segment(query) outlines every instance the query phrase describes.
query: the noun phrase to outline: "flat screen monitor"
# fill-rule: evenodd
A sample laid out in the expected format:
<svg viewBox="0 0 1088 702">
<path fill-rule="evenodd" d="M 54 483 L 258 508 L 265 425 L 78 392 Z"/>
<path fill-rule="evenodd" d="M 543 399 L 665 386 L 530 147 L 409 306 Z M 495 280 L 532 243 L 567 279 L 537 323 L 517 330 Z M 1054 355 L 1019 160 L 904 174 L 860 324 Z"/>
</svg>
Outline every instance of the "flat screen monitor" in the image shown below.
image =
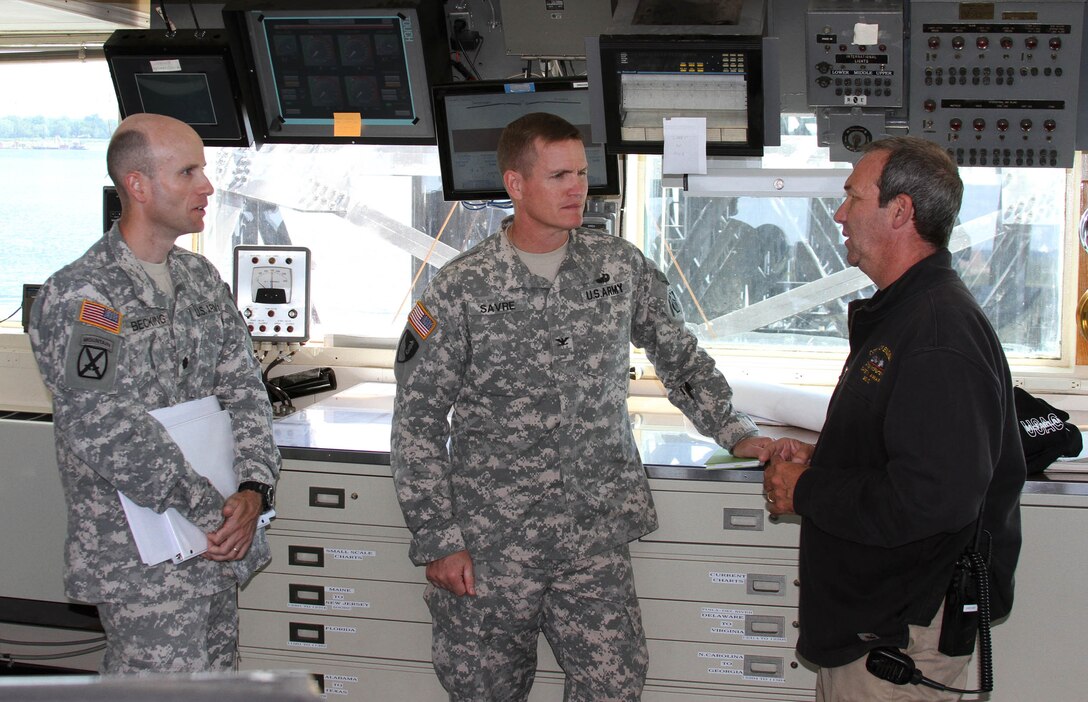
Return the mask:
<svg viewBox="0 0 1088 702">
<path fill-rule="evenodd" d="M 433 120 L 429 102 L 429 84 L 450 80 L 448 45 L 440 4 L 429 0 L 404 0 L 392 6 L 375 0 L 356 2 L 264 2 L 259 7 L 230 5 L 224 9 L 224 19 L 245 48 L 254 99 L 251 109 L 257 142 L 435 144 Z"/>
<path fill-rule="evenodd" d="M 122 118 L 139 113 L 153 113 L 171 116 L 189 124 L 208 146 L 248 146 L 252 141 L 244 111 L 244 103 L 229 42 L 224 30 L 212 30 L 199 37 L 189 33 L 169 35 L 165 30 L 120 30 L 113 33 L 103 46 L 113 82 Z"/>
<path fill-rule="evenodd" d="M 583 136 L 589 168 L 589 195 L 617 195 L 620 189 L 616 157 L 606 154 L 604 145 L 591 141 L 589 83 L 584 77 L 567 78 L 523 79 L 499 81 L 468 81 L 435 86 L 432 91 L 436 122 L 443 190 L 446 201 L 507 199 L 496 155 L 499 138 L 506 125 L 523 115 L 534 112 L 549 112 L 564 118 L 579 128 Z"/>
<path fill-rule="evenodd" d="M 713 156 L 762 156 L 765 140 L 763 39 L 754 36 L 620 35 L 602 35 L 599 39 L 600 65 L 600 83 L 608 148 L 613 153 L 661 154 L 664 146 L 664 119 L 680 117 L 706 118 L 706 154 Z"/>
</svg>

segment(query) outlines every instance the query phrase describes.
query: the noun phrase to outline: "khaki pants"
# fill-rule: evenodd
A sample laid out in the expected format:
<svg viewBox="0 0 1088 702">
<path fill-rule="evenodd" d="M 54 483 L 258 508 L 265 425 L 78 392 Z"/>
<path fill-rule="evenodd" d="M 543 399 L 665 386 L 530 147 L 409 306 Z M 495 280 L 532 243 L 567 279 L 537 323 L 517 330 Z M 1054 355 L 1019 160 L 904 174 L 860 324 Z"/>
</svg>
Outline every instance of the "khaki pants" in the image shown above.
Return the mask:
<svg viewBox="0 0 1088 702">
<path fill-rule="evenodd" d="M 954 702 L 962 699 L 959 693 L 941 691 L 919 684 L 897 685 L 879 678 L 866 669 L 866 656 L 843 666 L 820 669 L 817 674 L 816 702 Z M 904 651 L 915 661 L 915 666 L 925 677 L 947 686 L 963 689 L 967 689 L 967 669 L 971 656 L 949 657 L 937 651 L 943 614 L 943 604 L 931 623 L 925 627 L 911 625 L 908 646 Z"/>
</svg>

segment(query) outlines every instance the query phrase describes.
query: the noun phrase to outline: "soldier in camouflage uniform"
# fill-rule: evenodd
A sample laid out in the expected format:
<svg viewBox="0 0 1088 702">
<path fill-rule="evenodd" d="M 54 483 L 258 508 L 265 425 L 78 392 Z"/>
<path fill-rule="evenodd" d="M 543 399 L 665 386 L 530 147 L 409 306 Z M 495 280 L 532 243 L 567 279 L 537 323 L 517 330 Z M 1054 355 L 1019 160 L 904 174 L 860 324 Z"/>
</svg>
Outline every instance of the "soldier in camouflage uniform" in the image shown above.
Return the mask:
<svg viewBox="0 0 1088 702">
<path fill-rule="evenodd" d="M 391 461 L 400 504 L 413 537 L 409 555 L 416 564 L 426 564 L 435 669 L 452 700 L 525 700 L 534 678 L 538 634 L 543 631 L 566 674 L 566 699 L 599 702 L 640 698 L 648 660 L 627 543 L 658 527 L 649 486 L 630 428 L 627 404 L 630 344 L 645 348 L 673 403 L 704 433 L 739 455 L 766 458 L 781 449 L 732 408 L 730 386 L 687 329 L 666 277 L 634 246 L 619 238 L 580 227 L 587 192 L 586 157 L 578 129 L 556 116 L 538 113 L 515 120 L 504 132 L 497 157 L 515 211 L 498 232 L 445 266 L 412 310 L 398 348 Z"/>
<path fill-rule="evenodd" d="M 178 236 L 203 229 L 204 209 L 213 190 L 205 174 L 201 138 L 182 121 L 143 113 L 124 120 L 111 139 L 106 162 L 122 201 L 122 218 L 79 259 L 51 276 L 32 309 L 30 338 L 45 384 L 52 391 L 57 457 L 69 511 L 65 577 L 66 594 L 73 599 L 96 604 L 108 638 L 103 673 L 231 670 L 235 664 L 237 633 L 236 585 L 269 558 L 267 542 L 254 528 L 279 471 L 279 455 L 271 434 L 271 411 L 247 330 L 222 279 L 207 259 L 173 246 Z M 164 429 L 147 411 L 214 394 L 231 415 L 236 447 L 236 469 L 243 489 L 225 500 L 208 480 L 194 471 Z M 159 513 L 171 507 L 208 533 L 209 549 L 202 558 L 144 566 L 119 501 L 118 492 Z"/>
</svg>

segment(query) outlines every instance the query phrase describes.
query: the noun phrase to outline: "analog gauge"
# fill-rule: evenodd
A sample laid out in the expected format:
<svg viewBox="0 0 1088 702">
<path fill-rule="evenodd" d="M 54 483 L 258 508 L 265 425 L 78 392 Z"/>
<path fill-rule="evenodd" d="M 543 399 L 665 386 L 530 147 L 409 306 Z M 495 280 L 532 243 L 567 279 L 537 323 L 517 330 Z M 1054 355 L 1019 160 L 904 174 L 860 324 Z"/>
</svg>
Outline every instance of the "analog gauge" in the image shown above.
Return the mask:
<svg viewBox="0 0 1088 702">
<path fill-rule="evenodd" d="M 289 268 L 277 266 L 263 266 L 252 269 L 252 282 L 253 302 L 259 304 L 285 304 L 291 300 L 292 272 Z"/>
<path fill-rule="evenodd" d="M 309 335 L 310 283 L 310 252 L 306 247 L 249 246 L 235 246 L 233 285 L 235 303 L 246 320 L 253 340 L 263 342 L 305 342 Z"/>
</svg>

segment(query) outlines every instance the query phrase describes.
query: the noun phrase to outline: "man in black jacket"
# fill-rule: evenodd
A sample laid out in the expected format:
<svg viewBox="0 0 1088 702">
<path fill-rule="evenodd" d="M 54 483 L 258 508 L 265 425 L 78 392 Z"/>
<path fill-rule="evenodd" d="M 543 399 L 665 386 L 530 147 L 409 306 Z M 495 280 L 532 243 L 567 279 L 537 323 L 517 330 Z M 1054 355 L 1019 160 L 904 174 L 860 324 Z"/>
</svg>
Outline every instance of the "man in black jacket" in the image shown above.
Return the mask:
<svg viewBox="0 0 1088 702">
<path fill-rule="evenodd" d="M 969 656 L 948 656 L 938 650 L 945 596 L 958 558 L 975 538 L 978 517 L 982 513 L 982 550 L 989 552 L 993 617 L 1003 616 L 1011 610 L 1013 577 L 1021 542 L 1019 496 L 1025 477 L 1025 463 L 1017 428 L 1010 373 L 1000 342 L 978 304 L 952 267 L 948 243 L 964 190 L 954 164 L 940 146 L 910 136 L 872 142 L 845 183 L 846 198 L 834 217 L 843 227 L 848 262 L 865 272 L 880 290 L 871 298 L 850 303 L 850 350 L 818 441 L 807 464 L 778 462 L 768 467 L 763 481 L 771 514 L 801 514 L 799 653 L 818 666 L 817 700 L 826 702 L 958 699 L 958 695 L 915 686 L 899 687 L 866 671 L 867 652 L 879 646 L 904 649 L 926 677 L 956 688 L 966 687 Z"/>
</svg>

